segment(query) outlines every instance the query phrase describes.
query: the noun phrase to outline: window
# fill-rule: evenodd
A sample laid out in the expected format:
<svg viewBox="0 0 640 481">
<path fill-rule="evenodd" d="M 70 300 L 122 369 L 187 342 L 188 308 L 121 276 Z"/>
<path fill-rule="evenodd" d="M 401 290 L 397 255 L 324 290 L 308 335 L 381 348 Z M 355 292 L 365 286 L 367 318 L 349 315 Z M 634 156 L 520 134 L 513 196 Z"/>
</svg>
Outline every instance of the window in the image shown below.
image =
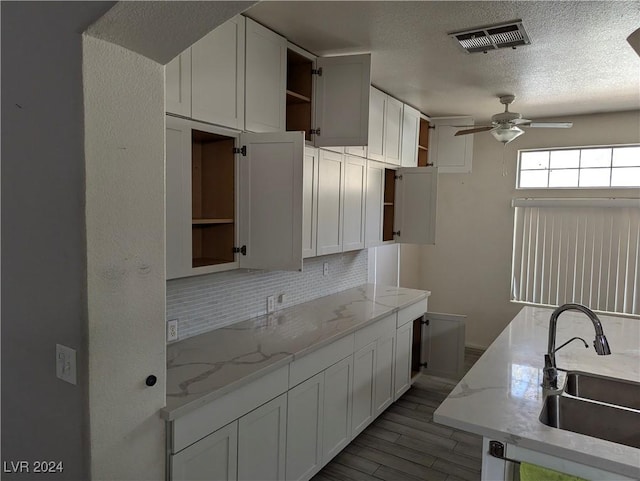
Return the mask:
<svg viewBox="0 0 640 481">
<path fill-rule="evenodd" d="M 636 315 L 640 314 L 640 199 L 514 199 L 515 216 L 512 266 L 511 301 L 548 305 L 559 305 L 571 302 L 584 304 L 593 310 Z"/>
<path fill-rule="evenodd" d="M 611 146 L 538 150 L 519 150 L 517 189 L 589 188 L 640 188 L 640 145 L 625 145 L 623 146 Z"/>
</svg>

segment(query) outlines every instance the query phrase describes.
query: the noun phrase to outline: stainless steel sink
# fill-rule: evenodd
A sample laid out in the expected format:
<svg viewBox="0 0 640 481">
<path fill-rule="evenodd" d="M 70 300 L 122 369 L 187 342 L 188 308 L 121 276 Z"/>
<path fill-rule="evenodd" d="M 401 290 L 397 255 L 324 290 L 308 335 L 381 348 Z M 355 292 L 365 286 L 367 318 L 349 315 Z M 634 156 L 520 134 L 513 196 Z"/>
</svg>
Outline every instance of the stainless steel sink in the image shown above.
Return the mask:
<svg viewBox="0 0 640 481">
<path fill-rule="evenodd" d="M 580 372 L 568 372 L 564 392 L 570 395 L 625 407 L 640 410 L 640 383 Z"/>
<path fill-rule="evenodd" d="M 631 411 L 597 403 L 560 395 L 550 395 L 545 398 L 544 406 L 539 418 L 542 423 L 548 426 L 586 435 L 640 449 L 640 412 Z"/>
</svg>

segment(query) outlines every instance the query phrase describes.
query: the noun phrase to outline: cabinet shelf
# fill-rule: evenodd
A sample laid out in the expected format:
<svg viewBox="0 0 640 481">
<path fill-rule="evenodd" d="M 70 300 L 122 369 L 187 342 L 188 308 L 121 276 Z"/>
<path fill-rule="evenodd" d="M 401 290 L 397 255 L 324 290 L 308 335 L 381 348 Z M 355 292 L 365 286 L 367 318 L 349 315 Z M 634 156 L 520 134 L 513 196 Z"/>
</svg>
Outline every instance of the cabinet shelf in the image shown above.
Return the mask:
<svg viewBox="0 0 640 481">
<path fill-rule="evenodd" d="M 233 262 L 228 259 L 222 259 L 206 257 L 202 257 L 198 258 L 192 258 L 192 267 L 194 268 L 207 266 L 225 264 L 231 262 Z"/>
<path fill-rule="evenodd" d="M 421 150 L 428 151 L 428 147 L 422 145 L 418 145 L 418 148 Z"/>
<path fill-rule="evenodd" d="M 286 91 L 286 96 L 287 94 L 286 100 L 287 104 L 304 103 L 311 103 L 311 98 L 308 97 L 288 89 Z"/>
<path fill-rule="evenodd" d="M 395 204 L 392 202 L 384 202 L 383 205 L 386 206 L 392 206 Z"/>
<path fill-rule="evenodd" d="M 201 225 L 222 224 L 233 224 L 235 219 L 225 218 L 198 218 L 196 219 L 192 219 L 192 225 Z"/>
</svg>

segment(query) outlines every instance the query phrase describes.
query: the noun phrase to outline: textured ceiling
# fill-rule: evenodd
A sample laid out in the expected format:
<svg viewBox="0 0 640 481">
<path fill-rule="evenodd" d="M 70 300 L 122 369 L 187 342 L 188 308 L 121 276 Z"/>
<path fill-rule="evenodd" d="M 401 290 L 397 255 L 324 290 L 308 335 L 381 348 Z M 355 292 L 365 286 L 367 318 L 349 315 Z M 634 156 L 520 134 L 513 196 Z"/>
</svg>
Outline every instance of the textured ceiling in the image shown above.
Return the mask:
<svg viewBox="0 0 640 481">
<path fill-rule="evenodd" d="M 372 52 L 372 83 L 431 116 L 470 115 L 478 121 L 484 121 L 503 108 L 496 99 L 499 94 L 516 94 L 516 100 L 511 109 L 533 119 L 601 112 L 640 109 L 640 58 L 625 39 L 640 26 L 640 1 L 601 1 L 446 1 L 442 2 L 342 1 L 264 1 L 249 9 L 245 14 L 316 54 L 325 56 Z M 477 54 L 464 53 L 447 34 L 456 31 L 509 21 L 521 18 L 532 45 Z"/>
</svg>

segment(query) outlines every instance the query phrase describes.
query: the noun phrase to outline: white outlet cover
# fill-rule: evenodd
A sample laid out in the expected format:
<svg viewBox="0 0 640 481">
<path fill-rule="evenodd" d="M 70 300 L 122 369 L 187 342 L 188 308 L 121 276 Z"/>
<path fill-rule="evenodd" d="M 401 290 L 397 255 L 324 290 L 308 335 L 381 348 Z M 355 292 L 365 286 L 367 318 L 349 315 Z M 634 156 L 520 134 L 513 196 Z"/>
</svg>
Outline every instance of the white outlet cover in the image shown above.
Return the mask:
<svg viewBox="0 0 640 481">
<path fill-rule="evenodd" d="M 327 262 L 326 261 L 323 265 L 323 275 L 326 276 L 328 275 L 329 271 L 329 263 Z"/>
<path fill-rule="evenodd" d="M 169 320 L 167 323 L 167 342 L 169 342 L 174 341 L 178 339 L 178 320 L 176 319 L 174 320 Z"/>
<path fill-rule="evenodd" d="M 273 296 L 268 296 L 267 299 L 267 313 L 270 313 L 274 311 L 275 309 L 275 297 Z"/>
<path fill-rule="evenodd" d="M 56 344 L 56 374 L 58 378 L 71 384 L 75 385 L 77 384 L 76 363 L 76 350 L 60 344 Z"/>
</svg>

